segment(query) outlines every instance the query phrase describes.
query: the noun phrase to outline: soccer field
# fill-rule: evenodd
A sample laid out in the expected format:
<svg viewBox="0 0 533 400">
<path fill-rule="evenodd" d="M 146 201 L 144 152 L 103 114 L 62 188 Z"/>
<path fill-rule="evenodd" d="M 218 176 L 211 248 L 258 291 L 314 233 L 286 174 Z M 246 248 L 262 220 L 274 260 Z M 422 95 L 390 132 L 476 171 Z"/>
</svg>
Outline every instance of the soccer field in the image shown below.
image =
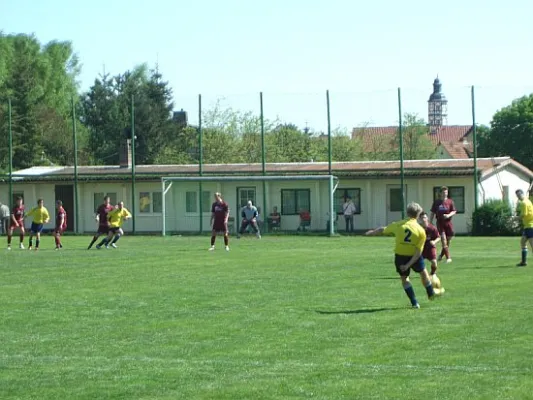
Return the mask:
<svg viewBox="0 0 533 400">
<path fill-rule="evenodd" d="M 447 293 L 430 303 L 417 275 L 411 279 L 422 309 L 412 310 L 392 264 L 393 238 L 290 236 L 230 239 L 231 252 L 223 251 L 222 237 L 217 238 L 217 251 L 208 253 L 209 237 L 123 237 L 117 249 L 86 251 L 90 237 L 64 237 L 65 250 L 53 251 L 53 238 L 45 236 L 38 252 L 25 250 L 2 251 L 0 267 L 0 398 L 7 399 L 308 399 L 529 399 L 533 392 L 533 295 L 532 267 L 515 268 L 520 256 L 519 238 L 456 238 L 452 245 L 453 264 L 441 264 L 439 274 Z"/>
</svg>

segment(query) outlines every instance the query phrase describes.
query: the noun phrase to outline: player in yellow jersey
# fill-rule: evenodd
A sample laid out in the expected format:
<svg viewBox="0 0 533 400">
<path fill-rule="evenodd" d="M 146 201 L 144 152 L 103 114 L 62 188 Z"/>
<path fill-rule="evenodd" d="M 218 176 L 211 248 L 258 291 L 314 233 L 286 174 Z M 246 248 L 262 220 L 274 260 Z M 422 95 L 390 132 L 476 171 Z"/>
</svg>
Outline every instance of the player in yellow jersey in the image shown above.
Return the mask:
<svg viewBox="0 0 533 400">
<path fill-rule="evenodd" d="M 419 304 L 416 298 L 414 290 L 409 279 L 411 269 L 420 274 L 422 282 L 425 287 L 429 299 L 432 300 L 435 295 L 428 272 L 427 272 L 422 254 L 426 238 L 426 233 L 423 227 L 418 223 L 418 219 L 423 210 L 421 206 L 417 203 L 412 202 L 407 205 L 407 214 L 408 218 L 400 221 L 394 222 L 387 226 L 368 231 L 366 235 L 370 236 L 383 234 L 395 236 L 395 261 L 396 271 L 400 276 L 404 290 L 411 302 L 412 307 L 417 309 L 420 308 Z"/>
<path fill-rule="evenodd" d="M 96 247 L 99 250 L 104 243 L 107 249 L 110 246 L 116 248 L 116 243 L 124 233 L 121 227 L 124 221 L 131 218 L 131 213 L 124 207 L 124 203 L 121 200 L 118 204 L 115 209 L 111 211 L 107 214 L 107 218 L 109 223 L 109 232 L 108 236 L 101 241 Z"/>
<path fill-rule="evenodd" d="M 44 207 L 44 203 L 43 199 L 39 199 L 37 203 L 37 207 L 35 207 L 29 211 L 26 215 L 28 217 L 33 217 L 30 231 L 29 244 L 29 250 L 31 250 L 33 246 L 33 236 L 36 236 L 36 243 L 35 250 L 38 250 L 40 242 L 40 235 L 43 229 L 43 225 L 49 222 L 50 216 L 48 210 Z"/>
<path fill-rule="evenodd" d="M 526 197 L 523 190 L 520 189 L 515 192 L 518 199 L 516 210 L 517 215 L 520 217 L 523 229 L 521 240 L 521 262 L 516 266 L 523 267 L 527 265 L 527 254 L 528 250 L 527 245 L 528 241 L 533 250 L 533 205 L 531 201 Z"/>
</svg>

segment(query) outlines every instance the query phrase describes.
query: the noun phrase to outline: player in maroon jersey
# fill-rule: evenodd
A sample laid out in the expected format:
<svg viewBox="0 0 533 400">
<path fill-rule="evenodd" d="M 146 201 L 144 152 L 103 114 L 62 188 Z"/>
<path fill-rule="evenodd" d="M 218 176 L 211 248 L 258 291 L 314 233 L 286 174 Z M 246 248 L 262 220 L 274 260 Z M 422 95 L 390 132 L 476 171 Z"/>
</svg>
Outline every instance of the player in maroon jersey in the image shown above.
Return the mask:
<svg viewBox="0 0 533 400">
<path fill-rule="evenodd" d="M 438 269 L 437 262 L 436 245 L 440 240 L 440 235 L 436 227 L 430 223 L 427 213 L 423 212 L 420 216 L 420 223 L 424 228 L 426 232 L 426 242 L 425 242 L 422 254 L 423 258 L 428 260 L 431 264 L 431 270 L 430 275 L 434 275 Z"/>
<path fill-rule="evenodd" d="M 61 237 L 62 233 L 66 230 L 67 226 L 67 214 L 63 207 L 63 204 L 61 200 L 56 200 L 56 219 L 54 233 L 56 247 L 56 251 L 62 248 Z"/>
<path fill-rule="evenodd" d="M 215 248 L 215 244 L 217 233 L 223 232 L 224 236 L 224 242 L 226 251 L 229 251 L 229 234 L 228 229 L 229 207 L 227 203 L 223 201 L 222 194 L 217 192 L 215 195 L 215 201 L 212 205 L 211 209 L 212 213 L 211 220 L 212 227 L 211 246 L 208 250 L 213 251 Z"/>
<path fill-rule="evenodd" d="M 23 241 L 25 232 L 24 223 L 25 209 L 22 197 L 18 197 L 16 200 L 16 204 L 12 209 L 10 225 L 8 231 L 7 239 L 8 245 L 8 250 L 12 249 L 11 248 L 11 244 L 13 233 L 15 229 L 19 229 L 20 235 L 20 241 L 19 248 L 24 249 Z"/>
<path fill-rule="evenodd" d="M 93 237 L 88 249 L 91 249 L 94 244 L 98 239 L 102 235 L 107 236 L 109 232 L 109 223 L 107 218 L 107 214 L 115 208 L 111 205 L 109 196 L 104 196 L 104 203 L 100 205 L 96 211 L 96 216 L 95 218 L 98 223 L 98 228 L 97 232 Z"/>
<path fill-rule="evenodd" d="M 442 250 L 438 259 L 440 261 L 444 255 L 448 263 L 452 262 L 449 249 L 451 241 L 454 235 L 452 217 L 457 213 L 453 200 L 448 197 L 448 188 L 444 185 L 441 189 L 440 199 L 435 200 L 431 208 L 430 221 L 432 224 L 434 216 L 436 216 L 437 228 L 441 236 L 442 244 Z"/>
</svg>

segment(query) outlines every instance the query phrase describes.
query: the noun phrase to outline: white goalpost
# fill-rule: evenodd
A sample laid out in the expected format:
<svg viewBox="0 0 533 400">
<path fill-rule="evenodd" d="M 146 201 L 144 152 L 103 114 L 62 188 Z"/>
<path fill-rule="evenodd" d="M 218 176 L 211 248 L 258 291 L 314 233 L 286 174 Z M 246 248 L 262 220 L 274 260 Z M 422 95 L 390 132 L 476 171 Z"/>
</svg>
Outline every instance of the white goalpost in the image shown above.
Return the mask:
<svg viewBox="0 0 533 400">
<path fill-rule="evenodd" d="M 219 183 L 224 182 L 263 182 L 263 189 L 266 182 L 275 181 L 328 181 L 328 196 L 329 202 L 328 206 L 330 223 L 329 224 L 329 235 L 335 235 L 334 223 L 336 215 L 334 208 L 334 195 L 339 183 L 338 177 L 331 175 L 291 175 L 269 176 L 251 176 L 215 176 L 161 177 L 162 209 L 162 236 L 166 236 L 167 226 L 167 202 L 166 198 L 168 193 L 172 187 L 174 182 L 181 182 L 198 183 L 200 187 L 200 198 L 202 192 L 201 185 L 205 182 L 215 182 Z M 263 193 L 265 197 L 268 195 Z"/>
</svg>

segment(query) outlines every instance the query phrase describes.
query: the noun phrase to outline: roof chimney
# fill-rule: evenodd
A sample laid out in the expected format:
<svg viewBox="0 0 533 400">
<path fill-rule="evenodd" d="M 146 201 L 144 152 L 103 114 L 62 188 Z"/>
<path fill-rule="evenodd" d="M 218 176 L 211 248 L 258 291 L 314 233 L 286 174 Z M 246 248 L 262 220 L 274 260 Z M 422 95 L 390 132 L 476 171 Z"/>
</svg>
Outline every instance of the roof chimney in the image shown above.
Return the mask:
<svg viewBox="0 0 533 400">
<path fill-rule="evenodd" d="M 131 168 L 132 164 L 131 142 L 131 139 L 126 139 L 121 142 L 119 153 L 119 158 L 120 168 Z"/>
</svg>

